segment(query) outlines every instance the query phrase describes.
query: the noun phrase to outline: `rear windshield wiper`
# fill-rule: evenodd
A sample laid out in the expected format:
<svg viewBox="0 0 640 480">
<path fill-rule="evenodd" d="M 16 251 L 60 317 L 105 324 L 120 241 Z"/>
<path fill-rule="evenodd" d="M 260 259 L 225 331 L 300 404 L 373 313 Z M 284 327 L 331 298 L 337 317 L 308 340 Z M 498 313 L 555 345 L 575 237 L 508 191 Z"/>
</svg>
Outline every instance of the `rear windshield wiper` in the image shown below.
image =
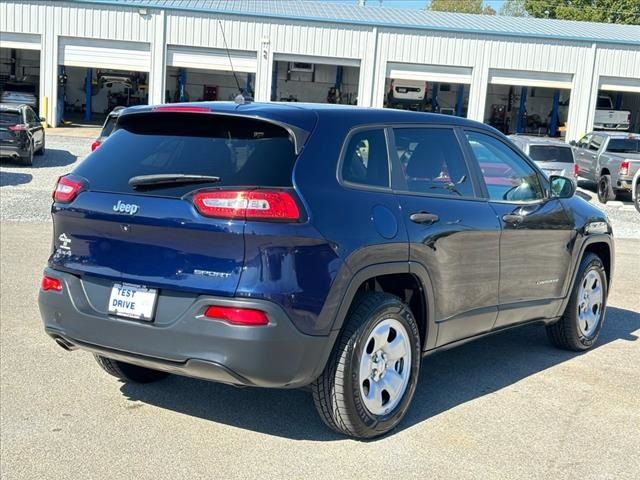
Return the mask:
<svg viewBox="0 0 640 480">
<path fill-rule="evenodd" d="M 132 188 L 143 187 L 147 187 L 176 184 L 209 183 L 211 182 L 216 183 L 222 180 L 217 176 L 178 174 L 152 174 L 150 175 L 145 175 L 135 176 L 129 179 L 128 183 Z"/>
</svg>

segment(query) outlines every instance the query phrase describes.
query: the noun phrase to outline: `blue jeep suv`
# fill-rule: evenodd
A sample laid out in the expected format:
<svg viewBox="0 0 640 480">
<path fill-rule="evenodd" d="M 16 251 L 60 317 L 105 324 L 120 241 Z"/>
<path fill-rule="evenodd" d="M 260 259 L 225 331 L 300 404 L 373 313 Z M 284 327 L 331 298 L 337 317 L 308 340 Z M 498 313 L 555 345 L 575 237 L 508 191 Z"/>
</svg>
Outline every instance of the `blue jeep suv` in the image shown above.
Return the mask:
<svg viewBox="0 0 640 480">
<path fill-rule="evenodd" d="M 534 321 L 545 325 L 552 344 L 570 350 L 585 350 L 592 346 L 602 328 L 614 263 L 611 224 L 602 212 L 575 195 L 571 179 L 546 176 L 504 136 L 488 126 L 460 118 L 414 112 L 317 105 L 214 102 L 134 107 L 122 112 L 112 135 L 55 186 L 52 210 L 54 233 L 52 252 L 42 280 L 39 303 L 46 331 L 62 348 L 92 351 L 101 367 L 124 381 L 151 382 L 172 373 L 241 386 L 288 388 L 310 386 L 318 412 L 328 427 L 348 435 L 368 439 L 388 432 L 403 419 L 414 394 L 422 357 L 484 335 Z"/>
</svg>

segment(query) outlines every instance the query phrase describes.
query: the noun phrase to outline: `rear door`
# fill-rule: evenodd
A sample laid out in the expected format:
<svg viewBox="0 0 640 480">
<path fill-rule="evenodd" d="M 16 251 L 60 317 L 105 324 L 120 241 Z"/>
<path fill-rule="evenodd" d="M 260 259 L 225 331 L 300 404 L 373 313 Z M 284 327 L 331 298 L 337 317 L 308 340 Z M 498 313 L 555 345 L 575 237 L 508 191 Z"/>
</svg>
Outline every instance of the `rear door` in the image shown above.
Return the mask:
<svg viewBox="0 0 640 480">
<path fill-rule="evenodd" d="M 41 148 L 44 140 L 44 130 L 40 121 L 35 113 L 30 107 L 25 108 L 26 123 L 27 125 L 33 140 L 34 146 L 36 150 Z"/>
<path fill-rule="evenodd" d="M 242 218 L 213 218 L 203 215 L 193 203 L 196 192 L 225 192 L 222 197 L 205 206 L 210 209 L 227 209 L 244 200 L 231 192 L 261 188 L 291 189 L 292 171 L 296 157 L 293 141 L 285 129 L 254 118 L 194 113 L 154 112 L 123 115 L 109 141 L 88 156 L 72 173 L 72 179 L 84 185 L 81 193 L 69 204 L 53 203 L 55 245 L 50 261 L 52 267 L 84 276 L 106 279 L 106 285 L 121 282 L 152 287 L 233 296 L 242 271 L 245 247 L 243 233 L 246 221 Z M 134 177 L 163 174 L 203 175 L 219 177 L 219 181 L 208 180 L 197 183 L 170 183 L 132 187 L 130 180 Z"/>
<path fill-rule="evenodd" d="M 500 259 L 499 312 L 496 324 L 497 328 L 536 318 L 555 316 L 562 297 L 564 282 L 570 266 L 574 236 L 573 223 L 563 207 L 561 200 L 546 198 L 546 182 L 527 161 L 525 157 L 508 143 L 487 132 L 468 130 L 466 134 L 470 151 L 480 168 L 489 198 L 489 204 L 500 222 L 502 229 L 500 240 Z"/>
<path fill-rule="evenodd" d="M 485 200 L 477 195 L 479 185 L 467 166 L 456 130 L 449 126 L 393 127 L 394 145 L 393 149 L 395 184 L 410 242 L 410 260 L 423 266 L 428 271 L 434 290 L 435 320 L 438 324 L 437 346 L 488 331 L 493 327 L 497 313 L 499 269 L 499 246 L 500 226 L 492 209 Z"/>
</svg>

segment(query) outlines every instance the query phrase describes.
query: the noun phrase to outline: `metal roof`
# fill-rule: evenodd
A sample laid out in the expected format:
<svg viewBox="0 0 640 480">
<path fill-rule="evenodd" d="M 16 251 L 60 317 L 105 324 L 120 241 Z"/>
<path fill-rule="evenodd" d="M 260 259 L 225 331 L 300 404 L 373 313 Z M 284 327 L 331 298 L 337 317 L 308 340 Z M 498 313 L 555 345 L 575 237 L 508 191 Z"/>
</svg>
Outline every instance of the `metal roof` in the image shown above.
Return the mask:
<svg viewBox="0 0 640 480">
<path fill-rule="evenodd" d="M 414 9 L 406 9 L 381 6 L 359 6 L 352 0 L 346 0 L 342 3 L 332 3 L 307 0 L 69 0 L 74 3 L 97 4 L 236 15 L 246 15 L 262 17 L 398 28 L 538 38 L 640 45 L 640 26 L 532 18 L 438 12 Z"/>
</svg>

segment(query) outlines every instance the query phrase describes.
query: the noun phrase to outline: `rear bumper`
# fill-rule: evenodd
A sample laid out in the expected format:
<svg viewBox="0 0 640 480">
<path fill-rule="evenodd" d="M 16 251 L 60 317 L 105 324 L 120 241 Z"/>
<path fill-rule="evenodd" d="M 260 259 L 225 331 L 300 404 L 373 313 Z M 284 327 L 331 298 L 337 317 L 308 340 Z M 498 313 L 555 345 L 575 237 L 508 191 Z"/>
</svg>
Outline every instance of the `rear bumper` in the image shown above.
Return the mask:
<svg viewBox="0 0 640 480">
<path fill-rule="evenodd" d="M 0 144 L 0 157 L 4 157 L 17 158 L 25 155 L 26 154 L 20 146 Z"/>
<path fill-rule="evenodd" d="M 338 332 L 328 336 L 308 336 L 296 329 L 283 310 L 272 302 L 208 296 L 194 296 L 193 301 L 170 322 L 160 324 L 123 319 L 109 315 L 92 304 L 80 279 L 73 275 L 46 268 L 45 273 L 63 281 L 63 292 L 39 291 L 39 305 L 46 332 L 65 348 L 85 350 L 118 360 L 171 373 L 236 385 L 282 388 L 302 387 L 313 381 L 323 369 Z M 269 324 L 262 327 L 233 326 L 221 321 L 205 319 L 202 315 L 207 306 L 211 304 L 261 309 L 269 316 Z"/>
</svg>

